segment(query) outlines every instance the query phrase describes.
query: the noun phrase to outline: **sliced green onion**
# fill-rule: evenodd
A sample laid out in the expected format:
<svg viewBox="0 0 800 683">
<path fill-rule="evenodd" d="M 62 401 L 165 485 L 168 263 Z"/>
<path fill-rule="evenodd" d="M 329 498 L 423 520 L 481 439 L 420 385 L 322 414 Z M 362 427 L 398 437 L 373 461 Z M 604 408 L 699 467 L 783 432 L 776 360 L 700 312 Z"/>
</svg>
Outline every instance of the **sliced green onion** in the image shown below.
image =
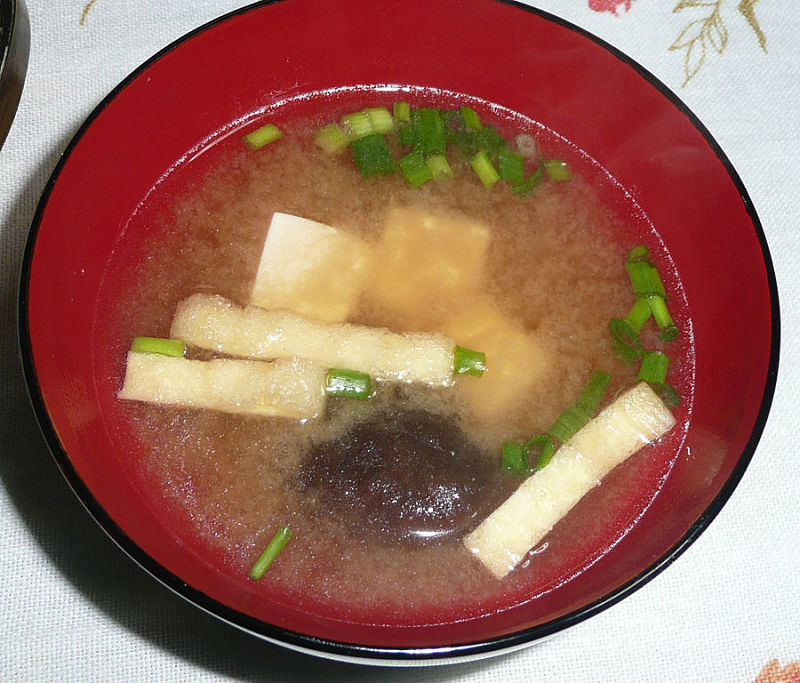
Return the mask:
<svg viewBox="0 0 800 683">
<path fill-rule="evenodd" d="M 657 295 L 663 297 L 666 301 L 666 293 L 663 284 L 656 268 L 650 262 L 644 261 L 627 261 L 625 265 L 634 291 L 637 297 L 650 296 Z"/>
<path fill-rule="evenodd" d="M 592 376 L 582 390 L 576 401 L 563 412 L 555 421 L 548 432 L 549 435 L 563 443 L 567 441 L 592 418 L 599 405 L 611 379 L 608 374 L 598 370 L 594 372 Z"/>
<path fill-rule="evenodd" d="M 446 128 L 446 133 L 449 135 L 459 130 L 464 128 L 464 120 L 462 112 L 457 109 L 448 109 L 443 111 L 443 116 Z"/>
<path fill-rule="evenodd" d="M 376 133 L 353 139 L 350 143 L 350 147 L 353 159 L 361 174 L 364 178 L 379 175 L 387 175 L 394 172 L 395 164 L 390 150 L 382 134 Z"/>
<path fill-rule="evenodd" d="M 647 296 L 638 298 L 626 317 L 625 321 L 632 329 L 636 334 L 640 331 L 651 315 L 651 309 Z"/>
<path fill-rule="evenodd" d="M 482 125 L 478 114 L 473 109 L 467 106 L 461 106 L 459 111 L 465 128 L 467 129 L 476 131 L 482 129 Z"/>
<path fill-rule="evenodd" d="M 337 396 L 353 398 L 360 400 L 369 400 L 372 390 L 372 380 L 369 374 L 357 371 L 331 368 L 328 371 L 326 383 L 326 393 Z"/>
<path fill-rule="evenodd" d="M 650 262 L 650 256 L 648 248 L 644 245 L 638 245 L 630 250 L 627 256 L 627 261 L 631 262 L 638 261 L 643 261 Z"/>
<path fill-rule="evenodd" d="M 416 141 L 416 149 L 425 157 L 431 154 L 440 153 L 445 153 L 446 143 L 446 135 L 444 119 L 440 109 L 423 107 L 415 109 L 411 112 L 411 118 L 415 129 Z"/>
<path fill-rule="evenodd" d="M 637 379 L 643 381 L 654 384 L 664 384 L 669 367 L 670 357 L 661 351 L 645 352 L 642 358 L 642 362 Z"/>
<path fill-rule="evenodd" d="M 486 355 L 482 352 L 472 350 L 456 345 L 454 351 L 454 374 L 464 374 L 479 377 L 486 371 Z"/>
<path fill-rule="evenodd" d="M 336 123 L 331 123 L 316 132 L 315 136 L 315 141 L 317 145 L 327 152 L 332 153 L 336 153 L 341 151 L 346 148 L 349 143 L 349 139 Z"/>
<path fill-rule="evenodd" d="M 666 342 L 670 342 L 676 340 L 680 335 L 680 331 L 678 327 L 674 325 L 665 327 L 660 336 L 661 339 Z"/>
<path fill-rule="evenodd" d="M 581 392 L 576 401 L 576 405 L 582 410 L 591 418 L 597 410 L 610 382 L 611 378 L 607 373 L 599 370 L 595 370 L 592 376 Z"/>
<path fill-rule="evenodd" d="M 372 128 L 372 132 L 387 134 L 394 131 L 394 120 L 392 115 L 386 107 L 373 107 L 365 110 L 369 118 Z"/>
<path fill-rule="evenodd" d="M 361 111 L 353 112 L 342 116 L 342 123 L 351 138 L 359 138 L 376 133 L 369 113 L 366 109 Z"/>
<path fill-rule="evenodd" d="M 550 180 L 555 181 L 565 181 L 571 179 L 571 173 L 565 161 L 557 159 L 553 159 L 542 162 Z"/>
<path fill-rule="evenodd" d="M 539 435 L 531 438 L 525 445 L 526 459 L 529 467 L 535 471 L 539 470 L 546 466 L 552 458 L 554 453 L 554 444 L 552 438 L 547 435 Z"/>
<path fill-rule="evenodd" d="M 413 151 L 408 155 L 398 160 L 398 165 L 404 177 L 412 187 L 416 187 L 433 178 L 433 174 L 420 153 L 417 151 Z"/>
<path fill-rule="evenodd" d="M 456 148 L 463 158 L 471 158 L 479 150 L 478 139 L 478 134 L 474 131 L 469 131 L 461 128 L 455 130 L 447 127 L 447 142 Z"/>
<path fill-rule="evenodd" d="M 609 327 L 612 337 L 612 343 L 615 353 L 624 361 L 628 363 L 632 363 L 640 359 L 643 353 L 643 349 L 637 333 L 634 329 L 627 321 L 616 318 L 612 318 L 609 322 Z"/>
<path fill-rule="evenodd" d="M 497 130 L 490 125 L 483 125 L 480 130 L 475 132 L 475 139 L 479 149 L 484 151 L 490 159 L 495 160 L 500 151 L 507 147 L 507 142 Z"/>
<path fill-rule="evenodd" d="M 527 455 L 525 447 L 522 443 L 511 441 L 507 441 L 502 443 L 502 468 L 512 473 L 523 476 L 528 474 L 529 470 Z"/>
<path fill-rule="evenodd" d="M 257 150 L 278 139 L 283 135 L 280 129 L 275 124 L 267 124 L 243 136 L 242 142 L 252 150 Z"/>
<path fill-rule="evenodd" d="M 248 576 L 255 581 L 260 580 L 269 567 L 291 538 L 292 532 L 288 527 L 284 526 L 278 530 L 264 550 L 248 572 Z"/>
<path fill-rule="evenodd" d="M 410 106 L 406 101 L 393 102 L 393 116 L 396 122 L 409 123 L 411 122 Z"/>
<path fill-rule="evenodd" d="M 666 303 L 663 297 L 659 296 L 651 296 L 647 298 L 649 307 L 658 326 L 662 331 L 661 338 L 665 341 L 672 341 L 679 336 L 679 330 L 675 325 L 668 310 Z"/>
<path fill-rule="evenodd" d="M 415 147 L 417 139 L 416 134 L 416 130 L 414 126 L 408 123 L 401 122 L 398 125 L 396 132 L 398 141 L 400 145 L 408 147 Z"/>
<path fill-rule="evenodd" d="M 667 407 L 674 408 L 680 404 L 681 400 L 680 394 L 678 392 L 672 385 L 665 383 L 653 383 L 651 385 L 654 390 L 660 397 Z"/>
<path fill-rule="evenodd" d="M 492 164 L 484 150 L 479 150 L 470 161 L 470 165 L 478 176 L 485 188 L 489 189 L 501 178 Z"/>
<path fill-rule="evenodd" d="M 182 357 L 185 351 L 186 345 L 184 341 L 177 339 L 169 339 L 140 336 L 133 338 L 130 350 L 135 352 L 146 353 L 152 353 L 174 357 Z"/>
<path fill-rule="evenodd" d="M 548 431 L 549 435 L 563 443 L 567 441 L 589 421 L 589 416 L 582 410 L 574 404 L 564 410 L 555 421 Z"/>
<path fill-rule="evenodd" d="M 525 182 L 525 174 L 524 161 L 522 155 L 505 147 L 498 152 L 497 170 L 501 178 L 513 185 L 518 185 Z"/>
<path fill-rule="evenodd" d="M 444 154 L 433 154 L 428 157 L 425 162 L 434 179 L 447 178 L 451 178 L 455 176 L 453 170 Z"/>
<path fill-rule="evenodd" d="M 544 175 L 544 168 L 540 165 L 528 178 L 526 181 L 517 185 L 513 185 L 511 189 L 515 194 L 520 195 L 528 194 L 539 185 Z"/>
</svg>

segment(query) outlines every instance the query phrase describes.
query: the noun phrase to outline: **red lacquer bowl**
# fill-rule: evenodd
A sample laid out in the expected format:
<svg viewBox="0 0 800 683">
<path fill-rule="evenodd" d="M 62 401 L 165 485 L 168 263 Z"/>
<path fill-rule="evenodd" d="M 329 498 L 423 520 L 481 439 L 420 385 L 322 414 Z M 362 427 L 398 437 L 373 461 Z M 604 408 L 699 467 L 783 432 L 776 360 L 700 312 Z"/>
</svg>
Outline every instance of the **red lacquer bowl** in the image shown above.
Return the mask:
<svg viewBox="0 0 800 683">
<path fill-rule="evenodd" d="M 585 619 L 630 594 L 672 562 L 714 518 L 742 476 L 763 430 L 776 382 L 779 341 L 777 289 L 762 229 L 741 181 L 709 133 L 674 95 L 636 64 L 593 37 L 543 12 L 500 1 L 355 0 L 321 3 L 308 0 L 287 0 L 245 8 L 199 29 L 165 49 L 131 75 L 99 105 L 74 138 L 49 181 L 36 214 L 24 258 L 20 296 L 20 332 L 23 362 L 33 406 L 58 466 L 95 519 L 131 557 L 160 581 L 204 610 L 261 638 L 314 654 L 361 662 L 459 661 L 514 650 Z M 330 611 L 308 612 L 274 598 L 245 577 L 232 576 L 189 530 L 173 524 L 133 475 L 111 437 L 115 383 L 103 345 L 110 330 L 98 304 L 115 280 L 110 264 L 123 235 L 128 243 L 148 239 L 150 219 L 169 208 L 174 194 L 203 175 L 215 155 L 206 151 L 237 141 L 240 128 L 282 107 L 305 115 L 336 98 L 399 89 L 467 97 L 485 108 L 498 107 L 544 124 L 573 151 L 574 160 L 606 178 L 604 197 L 633 222 L 654 229 L 681 280 L 693 368 L 680 438 L 673 439 L 670 474 L 638 520 L 577 574 L 551 590 L 503 606 L 477 605 L 471 616 L 400 622 L 391 613 L 379 620 L 342 619 Z"/>
</svg>

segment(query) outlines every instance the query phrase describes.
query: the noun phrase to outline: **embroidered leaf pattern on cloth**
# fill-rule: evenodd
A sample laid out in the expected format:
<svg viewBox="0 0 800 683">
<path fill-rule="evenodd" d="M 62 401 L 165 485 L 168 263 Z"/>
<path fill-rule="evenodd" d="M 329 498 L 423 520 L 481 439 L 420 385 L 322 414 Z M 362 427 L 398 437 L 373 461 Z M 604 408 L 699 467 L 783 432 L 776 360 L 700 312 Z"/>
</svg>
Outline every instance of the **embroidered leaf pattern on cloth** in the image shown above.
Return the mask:
<svg viewBox="0 0 800 683">
<path fill-rule="evenodd" d="M 683 52 L 683 88 L 698 73 L 710 54 L 723 54 L 728 44 L 729 30 L 723 18 L 722 8 L 729 0 L 678 0 L 673 9 L 673 14 L 685 12 L 689 20 L 669 47 L 669 51 Z M 767 44 L 766 37 L 756 17 L 755 6 L 759 0 L 739 0 L 736 7 L 755 35 L 762 52 L 767 52 Z M 621 6 L 627 13 L 631 8 L 632 0 L 588 0 L 588 8 L 597 12 L 610 12 L 617 16 L 617 11 Z"/>
<path fill-rule="evenodd" d="M 705 62 L 708 55 L 712 50 L 719 54 L 723 53 L 728 43 L 729 34 L 728 29 L 723 19 L 721 9 L 726 0 L 679 0 L 672 13 L 678 13 L 688 9 L 696 17 L 687 24 L 669 47 L 673 51 L 684 51 L 684 87 L 696 75 Z M 740 0 L 737 8 L 757 37 L 761 49 L 766 53 L 766 38 L 756 18 L 754 6 L 759 0 Z"/>
</svg>

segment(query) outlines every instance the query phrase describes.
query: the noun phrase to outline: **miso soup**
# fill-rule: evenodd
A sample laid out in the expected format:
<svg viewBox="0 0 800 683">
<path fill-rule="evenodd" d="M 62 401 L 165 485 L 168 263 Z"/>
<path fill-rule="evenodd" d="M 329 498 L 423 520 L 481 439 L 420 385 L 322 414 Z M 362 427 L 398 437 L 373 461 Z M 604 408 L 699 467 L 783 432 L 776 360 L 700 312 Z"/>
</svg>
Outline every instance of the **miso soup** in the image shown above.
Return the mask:
<svg viewBox="0 0 800 683">
<path fill-rule="evenodd" d="M 309 419 L 251 415 L 121 400 L 114 404 L 124 426 L 116 437 L 134 445 L 131 467 L 144 494 L 156 500 L 223 563 L 225 570 L 244 576 L 275 532 L 286 525 L 293 537 L 260 581 L 258 587 L 310 607 L 334 606 L 342 617 L 369 621 L 390 615 L 400 623 L 479 614 L 482 608 L 532 599 L 586 568 L 635 523 L 668 474 L 675 450 L 649 445 L 617 468 L 580 502 L 511 573 L 499 581 L 464 548 L 462 540 L 524 480 L 501 467 L 501 444 L 545 433 L 598 368 L 612 377 L 603 405 L 636 381 L 638 366 L 618 358 L 610 340 L 609 319 L 625 317 L 635 300 L 624 261 L 631 246 L 644 241 L 663 260 L 658 239 L 601 200 L 598 186 L 609 181 L 589 164 L 571 166 L 569 180 L 544 179 L 527 194 L 516 194 L 505 181 L 486 189 L 465 156 L 447 154 L 454 174 L 412 187 L 400 172 L 363 178 L 348 152 L 325 152 L 315 141 L 315 132 L 343 112 L 332 108 L 319 118 L 279 121 L 283 137 L 254 152 L 232 137 L 214 151 L 213 169 L 197 178 L 152 228 L 158 238 L 136 248 L 135 266 L 120 270 L 112 303 L 103 304 L 114 321 L 120 385 L 125 372 L 125 352 L 135 336 L 168 337 L 178 303 L 197 293 L 219 295 L 242 307 L 249 303 L 271 219 L 279 212 L 323 223 L 369 247 L 372 261 L 356 292 L 349 291 L 344 322 L 402 333 L 443 333 L 465 347 L 486 352 L 486 372 L 480 377 L 459 374 L 449 387 L 399 381 L 375 381 L 369 400 L 326 395 L 323 414 Z M 529 175 L 545 159 L 576 159 L 576 152 L 541 126 L 484 114 L 510 144 L 537 142 L 526 154 Z M 687 338 L 670 344 L 670 382 L 686 392 Z M 640 333 L 646 348 L 667 349 L 652 321 Z M 326 295 L 339 286 L 328 269 L 307 296 Z M 187 357 L 207 361 L 221 354 L 188 345 Z M 671 312 L 679 323 L 686 317 L 678 294 Z M 664 275 L 671 292 L 681 293 L 673 273 Z M 127 241 L 122 240 L 116 259 L 124 261 Z"/>
</svg>

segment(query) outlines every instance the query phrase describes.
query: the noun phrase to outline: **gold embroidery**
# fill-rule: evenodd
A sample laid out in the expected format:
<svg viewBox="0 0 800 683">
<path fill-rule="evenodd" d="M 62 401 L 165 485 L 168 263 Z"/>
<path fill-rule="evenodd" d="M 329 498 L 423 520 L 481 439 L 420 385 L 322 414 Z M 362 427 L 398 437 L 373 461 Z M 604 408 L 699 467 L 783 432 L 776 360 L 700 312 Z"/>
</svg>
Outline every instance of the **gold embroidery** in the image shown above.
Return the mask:
<svg viewBox="0 0 800 683">
<path fill-rule="evenodd" d="M 711 12 L 704 17 L 694 20 L 685 27 L 669 48 L 671 50 L 685 50 L 684 61 L 684 70 L 685 78 L 683 86 L 697 73 L 705 61 L 708 43 L 712 45 L 720 55 L 727 45 L 728 32 L 721 17 L 720 10 L 723 0 L 680 0 L 672 12 L 677 13 L 688 8 L 711 8 Z"/>
<path fill-rule="evenodd" d="M 81 15 L 79 25 L 84 26 L 85 22 L 88 13 L 92 7 L 98 0 L 90 0 L 84 7 Z"/>
<path fill-rule="evenodd" d="M 686 86 L 704 64 L 710 46 L 719 54 L 722 54 L 727 46 L 729 34 L 721 13 L 721 8 L 725 0 L 679 0 L 673 10 L 673 14 L 689 9 L 706 10 L 706 14 L 688 23 L 668 49 L 672 51 L 684 50 L 684 80 L 682 87 Z M 761 49 L 766 53 L 766 38 L 755 16 L 754 6 L 758 0 L 739 0 L 738 9 L 756 35 Z"/>
<path fill-rule="evenodd" d="M 766 37 L 760 27 L 755 15 L 754 7 L 758 0 L 740 0 L 738 7 L 739 12 L 743 15 L 756 35 L 761 48 L 766 54 Z"/>
</svg>

